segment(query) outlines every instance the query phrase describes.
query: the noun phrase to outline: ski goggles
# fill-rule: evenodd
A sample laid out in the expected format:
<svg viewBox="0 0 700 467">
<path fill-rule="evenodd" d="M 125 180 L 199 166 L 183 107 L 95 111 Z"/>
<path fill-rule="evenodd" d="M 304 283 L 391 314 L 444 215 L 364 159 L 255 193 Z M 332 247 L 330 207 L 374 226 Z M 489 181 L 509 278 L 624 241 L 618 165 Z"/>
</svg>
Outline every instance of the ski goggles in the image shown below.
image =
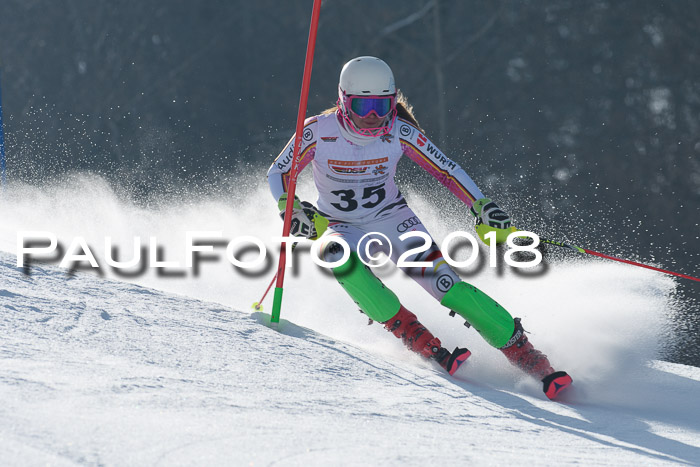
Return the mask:
<svg viewBox="0 0 700 467">
<path fill-rule="evenodd" d="M 347 96 L 347 107 L 355 114 L 361 118 L 366 118 L 373 112 L 380 118 L 386 117 L 388 115 L 395 109 L 395 96 L 392 95 L 388 96 Z"/>
</svg>

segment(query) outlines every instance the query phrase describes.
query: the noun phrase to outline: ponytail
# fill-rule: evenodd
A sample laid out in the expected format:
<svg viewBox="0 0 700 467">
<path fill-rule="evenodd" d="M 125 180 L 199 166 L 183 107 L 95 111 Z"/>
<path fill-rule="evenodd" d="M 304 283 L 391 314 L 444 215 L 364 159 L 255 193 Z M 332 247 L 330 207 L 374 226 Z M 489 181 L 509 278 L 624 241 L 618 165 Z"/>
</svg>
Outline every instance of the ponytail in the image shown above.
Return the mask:
<svg viewBox="0 0 700 467">
<path fill-rule="evenodd" d="M 424 130 L 422 129 L 413 113 L 413 107 L 408 101 L 404 94 L 398 90 L 396 99 L 397 117 L 406 120 L 412 124 L 422 132 L 424 133 Z"/>
</svg>

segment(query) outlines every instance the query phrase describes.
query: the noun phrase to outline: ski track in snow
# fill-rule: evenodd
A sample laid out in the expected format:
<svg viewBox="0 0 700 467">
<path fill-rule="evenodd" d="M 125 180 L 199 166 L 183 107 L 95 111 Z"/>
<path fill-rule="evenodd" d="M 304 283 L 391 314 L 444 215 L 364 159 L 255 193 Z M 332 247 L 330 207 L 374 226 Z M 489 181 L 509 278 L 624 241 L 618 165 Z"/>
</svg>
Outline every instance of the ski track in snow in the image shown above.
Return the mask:
<svg viewBox="0 0 700 467">
<path fill-rule="evenodd" d="M 297 274 L 288 274 L 280 332 L 264 326 L 264 314 L 241 311 L 257 300 L 271 278 L 270 269 L 256 275 L 243 275 L 222 263 L 203 265 L 201 277 L 160 278 L 151 273 L 120 281 L 83 271 L 71 276 L 55 265 L 34 265 L 28 277 L 15 265 L 14 244 L 17 230 L 54 230 L 62 240 L 84 234 L 92 247 L 106 234 L 119 237 L 156 235 L 177 261 L 182 230 L 226 230 L 232 237 L 253 232 L 263 239 L 278 234 L 275 213 L 260 215 L 257 201 L 240 205 L 233 215 L 222 201 L 210 201 L 145 210 L 123 202 L 97 181 L 86 177 L 78 187 L 17 188 L 0 208 L 3 221 L 0 237 L 0 261 L 0 465 L 76 464 L 159 465 L 499 465 L 510 464 L 657 465 L 700 464 L 700 369 L 658 361 L 655 357 L 666 315 L 672 312 L 673 281 L 657 274 L 596 261 L 556 264 L 542 278 L 526 278 L 485 268 L 464 277 L 490 293 L 524 322 L 534 344 L 549 354 L 555 366 L 570 371 L 576 384 L 561 404 L 547 401 L 537 382 L 521 375 L 499 354 L 400 274 L 387 274 L 382 278 L 447 346 L 467 345 L 475 354 L 454 378 L 409 352 L 377 324 L 371 326 L 328 275 L 299 261 Z M 438 238 L 451 228 L 426 215 L 420 216 Z M 257 186 L 257 199 L 268 194 Z"/>
</svg>

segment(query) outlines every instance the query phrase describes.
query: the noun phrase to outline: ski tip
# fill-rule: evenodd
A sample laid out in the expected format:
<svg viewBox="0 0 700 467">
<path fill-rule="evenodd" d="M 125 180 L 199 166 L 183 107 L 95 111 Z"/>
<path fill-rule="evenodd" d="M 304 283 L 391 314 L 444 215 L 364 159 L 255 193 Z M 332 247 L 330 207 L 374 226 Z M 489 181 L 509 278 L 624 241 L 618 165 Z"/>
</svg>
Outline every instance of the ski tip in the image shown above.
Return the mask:
<svg viewBox="0 0 700 467">
<path fill-rule="evenodd" d="M 543 379 L 543 390 L 545 394 L 550 400 L 554 400 L 564 391 L 569 387 L 570 387 L 573 381 L 571 377 L 565 371 L 558 371 L 551 374 Z"/>
<path fill-rule="evenodd" d="M 453 376 L 465 361 L 471 356 L 471 352 L 465 348 L 459 348 L 457 347 L 452 353 L 447 363 L 447 370 L 450 375 Z"/>
</svg>

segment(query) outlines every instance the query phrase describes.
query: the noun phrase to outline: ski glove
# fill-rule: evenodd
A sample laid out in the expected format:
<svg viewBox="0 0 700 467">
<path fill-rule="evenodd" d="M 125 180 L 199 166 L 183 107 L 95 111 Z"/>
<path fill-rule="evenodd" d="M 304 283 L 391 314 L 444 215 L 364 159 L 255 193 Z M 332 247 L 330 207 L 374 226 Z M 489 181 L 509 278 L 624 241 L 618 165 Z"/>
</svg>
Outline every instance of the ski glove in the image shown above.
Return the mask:
<svg viewBox="0 0 700 467">
<path fill-rule="evenodd" d="M 305 237 L 314 240 L 321 236 L 327 228 L 329 221 L 319 213 L 317 209 L 310 203 L 305 201 L 301 201 L 295 196 L 290 230 L 290 234 L 299 237 Z M 278 206 L 280 210 L 280 217 L 284 220 L 287 198 L 286 192 L 278 199 Z"/>
<path fill-rule="evenodd" d="M 482 198 L 475 201 L 470 210 L 476 219 L 476 223 L 475 228 L 478 236 L 484 243 L 489 244 L 485 238 L 486 234 L 490 232 L 496 232 L 496 244 L 504 243 L 510 233 L 517 231 L 515 227 L 511 226 L 511 218 L 491 200 L 487 198 Z"/>
</svg>

